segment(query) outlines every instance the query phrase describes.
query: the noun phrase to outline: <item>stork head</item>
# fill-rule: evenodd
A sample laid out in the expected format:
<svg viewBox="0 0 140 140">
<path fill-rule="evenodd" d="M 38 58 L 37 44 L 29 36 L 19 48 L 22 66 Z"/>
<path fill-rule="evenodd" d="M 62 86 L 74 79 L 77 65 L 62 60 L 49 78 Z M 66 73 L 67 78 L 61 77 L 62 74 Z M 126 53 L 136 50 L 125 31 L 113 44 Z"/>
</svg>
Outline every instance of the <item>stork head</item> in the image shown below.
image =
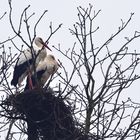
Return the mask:
<svg viewBox="0 0 140 140">
<path fill-rule="evenodd" d="M 55 59 L 54 55 L 50 54 L 47 56 L 49 60 L 51 60 L 55 61 Z"/>
<path fill-rule="evenodd" d="M 55 59 L 54 55 L 50 54 L 47 57 L 50 61 L 56 61 L 56 64 L 61 68 L 61 63 L 58 63 L 58 61 Z M 60 61 L 59 61 L 60 62 Z"/>
<path fill-rule="evenodd" d="M 36 37 L 35 40 L 35 44 L 39 47 L 45 47 L 51 51 L 52 51 L 43 40 L 41 37 Z"/>
</svg>

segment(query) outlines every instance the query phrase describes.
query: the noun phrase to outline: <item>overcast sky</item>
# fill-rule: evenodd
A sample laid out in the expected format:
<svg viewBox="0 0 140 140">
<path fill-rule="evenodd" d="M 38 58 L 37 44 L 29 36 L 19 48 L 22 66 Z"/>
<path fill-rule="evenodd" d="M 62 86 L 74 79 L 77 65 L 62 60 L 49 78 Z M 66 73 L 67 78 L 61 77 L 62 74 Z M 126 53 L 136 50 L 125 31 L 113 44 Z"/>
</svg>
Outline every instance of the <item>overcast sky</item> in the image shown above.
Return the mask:
<svg viewBox="0 0 140 140">
<path fill-rule="evenodd" d="M 56 25 L 60 23 L 63 23 L 63 28 L 67 29 L 68 28 L 72 26 L 77 17 L 77 11 L 76 7 L 80 5 L 86 7 L 87 7 L 90 2 L 94 7 L 96 11 L 97 10 L 101 9 L 102 11 L 100 15 L 99 17 L 98 15 L 98 22 L 100 26 L 106 27 L 105 31 L 111 31 L 120 24 L 120 19 L 127 19 L 132 11 L 133 12 L 136 13 L 135 14 L 132 25 L 134 25 L 132 27 L 136 29 L 139 29 L 140 22 L 139 17 L 140 10 L 139 5 L 140 4 L 139 0 L 133 0 L 135 1 L 129 0 L 115 0 L 117 1 L 109 0 L 104 1 L 102 0 L 68 0 L 70 1 L 60 0 L 59 1 L 53 0 L 49 1 L 43 0 L 35 0 L 37 1 L 31 0 L 26 0 L 22 1 L 16 0 L 12 0 L 13 9 L 15 21 L 22 11 L 27 5 L 31 5 L 31 7 L 29 11 L 34 12 L 37 14 L 35 15 L 40 15 L 46 8 L 48 11 L 47 18 L 48 16 L 48 22 L 53 21 Z M 2 15 L 5 11 L 9 10 L 8 4 L 7 0 L 1 0 L 0 9 L 0 15 Z M 4 27 L 7 25 L 3 25 Z"/>
<path fill-rule="evenodd" d="M 58 0 L 60 1 L 54 0 L 12 0 L 13 10 L 13 19 L 15 20 L 14 24 L 16 25 L 18 21 L 18 19 L 21 13 L 26 6 L 31 5 L 29 12 L 34 12 L 37 14 L 34 16 L 38 17 L 42 14 L 44 10 L 48 10 L 48 13 L 46 15 L 45 21 L 48 25 L 46 26 L 42 26 L 42 25 L 46 25 L 42 23 L 38 32 L 38 36 L 45 37 L 46 37 L 48 27 L 51 20 L 56 28 L 60 23 L 64 23 L 62 27 L 51 40 L 51 42 L 49 43 L 56 45 L 60 43 L 62 47 L 64 47 L 68 48 L 72 46 L 74 42 L 74 40 L 70 33 L 68 29 L 73 27 L 71 26 L 76 22 L 77 18 L 77 7 L 79 6 L 88 7 L 89 2 L 90 3 L 92 4 L 94 9 L 97 11 L 101 9 L 101 12 L 97 18 L 96 22 L 95 23 L 96 26 L 100 26 L 100 30 L 98 34 L 97 32 L 96 44 L 102 44 L 104 40 L 106 40 L 110 35 L 116 31 L 117 31 L 118 27 L 121 23 L 120 19 L 122 19 L 127 20 L 129 17 L 131 12 L 134 12 L 135 14 L 131 22 L 126 31 L 123 35 L 125 36 L 129 35 L 135 31 L 136 30 L 140 31 L 140 0 Z M 0 42 L 6 39 L 10 36 L 12 36 L 12 31 L 9 25 L 8 18 L 8 14 L 7 14 L 0 23 Z M 126 96 L 129 96 L 139 102 L 140 102 L 139 87 L 138 89 L 140 81 L 138 81 L 138 82 L 132 85 Z M 2 16 L 5 11 L 9 11 L 8 0 L 1 0 L 0 7 L 0 17 Z M 137 49 L 139 52 L 140 50 L 140 39 L 135 42 L 135 48 L 133 49 Z M 57 55 L 56 53 L 57 57 L 62 57 Z M 115 45 L 118 46 L 118 44 Z"/>
<path fill-rule="evenodd" d="M 110 0 L 68 0 L 58 0 L 60 1 L 54 0 L 26 0 L 22 1 L 16 0 L 12 0 L 13 13 L 13 17 L 14 25 L 16 26 L 19 22 L 19 18 L 23 9 L 29 5 L 31 5 L 31 6 L 28 12 L 31 13 L 35 12 L 36 14 L 33 18 L 34 22 L 44 11 L 44 10 L 48 10 L 48 12 L 43 20 L 40 25 L 38 30 L 37 35 L 43 37 L 44 39 L 47 35 L 49 30 L 48 29 L 49 24 L 52 20 L 54 27 L 57 27 L 60 23 L 64 23 L 62 27 L 55 35 L 50 41 L 51 46 L 52 45 L 56 45 L 60 43 L 62 47 L 68 49 L 66 48 L 72 47 L 73 44 L 75 40 L 73 38 L 69 32 L 68 28 L 72 28 L 73 24 L 77 21 L 77 7 L 79 6 L 88 7 L 89 3 L 93 4 L 93 8 L 97 11 L 101 9 L 101 12 L 96 19 L 95 24 L 95 26 L 99 26 L 101 28 L 100 29 L 95 38 L 95 44 L 98 45 L 103 44 L 104 41 L 109 38 L 111 34 L 116 32 L 118 28 L 121 24 L 121 18 L 125 21 L 129 18 L 130 14 L 130 13 L 134 12 L 135 14 L 130 24 L 127 28 L 122 37 L 129 35 L 133 35 L 134 31 L 136 30 L 140 31 L 140 17 L 139 19 L 140 10 L 139 6 L 140 4 L 139 0 L 114 0 L 116 1 Z M 0 29 L 1 33 L 0 37 L 0 41 L 2 41 L 6 39 L 10 36 L 11 37 L 13 33 L 9 25 L 8 17 L 8 13 L 0 22 Z M 9 11 L 8 0 L 1 0 L 0 9 L 0 17 L 5 11 Z M 135 46 L 134 50 L 135 49 L 136 49 L 140 51 L 139 46 L 140 42 L 138 39 L 133 46 Z M 135 89 L 136 93 L 138 92 L 138 81 L 137 84 L 132 85 L 132 89 Z M 119 40 L 116 43 L 115 47 L 117 47 L 119 43 L 124 40 Z M 139 95 L 140 94 L 136 94 L 136 99 L 138 99 Z M 34 24 L 32 20 L 31 25 Z M 58 56 L 56 57 L 60 57 L 62 56 Z"/>
<path fill-rule="evenodd" d="M 38 30 L 37 35 L 43 37 L 44 39 L 47 35 L 49 30 L 48 29 L 49 24 L 52 20 L 54 27 L 57 27 L 60 23 L 64 23 L 62 27 L 55 35 L 51 40 L 50 43 L 52 45 L 56 45 L 60 43 L 63 48 L 68 48 L 72 46 L 74 42 L 74 40 L 70 33 L 68 29 L 73 27 L 72 26 L 77 20 L 77 7 L 79 6 L 88 7 L 89 3 L 93 4 L 93 8 L 97 11 L 101 9 L 101 13 L 98 16 L 95 22 L 95 26 L 99 26 L 100 28 L 99 33 L 98 31 L 97 36 L 95 39 L 95 43 L 98 45 L 102 44 L 110 35 L 116 31 L 121 24 L 121 18 L 125 21 L 129 18 L 130 14 L 130 13 L 134 12 L 135 14 L 130 24 L 122 36 L 133 35 L 134 31 L 136 30 L 140 31 L 140 17 L 139 19 L 140 10 L 139 6 L 140 4 L 139 0 L 105 0 L 68 0 L 58 0 L 60 1 L 54 0 L 26 0 L 22 1 L 16 0 L 12 0 L 13 13 L 13 17 L 14 25 L 16 26 L 19 22 L 19 18 L 21 13 L 26 6 L 31 5 L 30 10 L 29 8 L 29 13 L 33 13 L 34 11 L 36 14 L 34 19 L 33 17 L 33 20 L 37 19 L 43 12 L 44 10 L 48 10 L 48 14 L 47 12 L 45 19 L 40 25 Z M 0 22 L 0 29 L 1 33 L 0 37 L 0 41 L 2 41 L 6 39 L 10 36 L 11 37 L 13 33 L 9 25 L 8 17 L 8 13 Z M 1 0 L 0 9 L 0 17 L 5 11 L 9 11 L 8 0 Z M 133 84 L 131 89 L 135 89 L 135 92 L 137 93 L 139 89 L 138 88 L 139 83 L 137 81 L 137 84 Z M 139 40 L 136 40 L 135 45 L 133 45 L 134 49 L 140 50 L 139 46 L 140 42 Z M 116 48 L 121 41 L 116 42 L 115 48 Z M 136 97 L 137 100 L 139 96 L 139 94 L 136 94 Z M 56 56 L 59 57 L 61 56 Z"/>
<path fill-rule="evenodd" d="M 68 39 L 69 39 L 70 34 L 69 33 L 68 28 L 72 27 L 72 26 L 77 19 L 77 11 L 76 7 L 80 5 L 84 7 L 88 7 L 88 4 L 91 3 L 96 11 L 100 9 L 102 10 L 100 14 L 97 19 L 96 24 L 101 28 L 100 30 L 105 34 L 110 34 L 114 32 L 120 24 L 120 19 L 122 19 L 127 20 L 129 17 L 131 12 L 134 12 L 135 14 L 130 26 L 129 27 L 129 32 L 133 30 L 138 30 L 140 27 L 140 22 L 139 15 L 140 11 L 139 4 L 140 4 L 139 0 L 133 0 L 135 1 L 129 0 L 115 0 L 117 1 L 109 0 L 104 0 L 106 1 L 100 0 L 68 0 L 70 1 L 62 0 L 57 1 L 55 0 L 48 1 L 44 0 L 26 0 L 22 1 L 16 0 L 12 0 L 13 10 L 13 19 L 15 20 L 15 24 L 16 24 L 21 13 L 26 6 L 31 5 L 29 12 L 34 12 L 36 13 L 36 17 L 40 15 L 44 12 L 43 11 L 47 9 L 49 11 L 46 15 L 48 22 L 48 23 L 51 21 L 56 25 L 63 23 L 63 27 L 61 31 L 59 31 L 58 35 L 57 33 L 54 41 L 59 42 L 64 42 Z M 7 19 L 8 18 L 4 18 L 0 23 L 3 34 L 0 38 L 1 40 L 1 38 L 5 39 L 8 36 L 10 36 L 10 28 L 6 25 Z M 9 11 L 8 2 L 8 0 L 1 0 L 0 9 L 0 15 L 2 15 L 5 11 Z M 37 33 L 41 36 L 45 36 L 46 32 L 45 32 L 47 27 L 42 27 L 44 28 L 40 28 L 40 32 Z M 67 39 L 65 35 L 69 36 L 68 37 Z M 102 35 L 101 33 L 100 36 Z"/>
</svg>

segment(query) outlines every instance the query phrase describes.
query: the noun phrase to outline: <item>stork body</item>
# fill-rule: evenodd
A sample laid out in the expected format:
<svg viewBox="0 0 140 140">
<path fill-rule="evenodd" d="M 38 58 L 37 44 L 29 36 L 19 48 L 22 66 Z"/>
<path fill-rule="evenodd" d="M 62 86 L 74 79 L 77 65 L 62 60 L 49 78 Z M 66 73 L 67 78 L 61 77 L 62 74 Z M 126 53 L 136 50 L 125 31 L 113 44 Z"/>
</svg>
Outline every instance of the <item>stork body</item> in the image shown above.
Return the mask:
<svg viewBox="0 0 140 140">
<path fill-rule="evenodd" d="M 21 53 L 16 63 L 13 74 L 13 78 L 11 82 L 11 85 L 17 86 L 17 83 L 20 87 L 22 81 L 23 81 L 26 76 L 30 73 L 32 73 L 33 69 L 33 63 L 36 68 L 39 63 L 39 62 L 44 60 L 44 59 L 47 55 L 46 47 L 47 48 L 50 50 L 50 49 L 43 41 L 40 37 L 37 37 L 35 40 L 35 45 L 33 47 L 33 53 L 31 53 L 31 49 L 28 49 L 22 52 Z"/>
<path fill-rule="evenodd" d="M 54 56 L 52 55 L 47 55 L 47 57 L 43 60 L 45 61 L 40 61 L 40 62 L 37 67 L 36 70 L 36 75 L 34 74 L 32 74 L 31 79 L 33 83 L 33 87 L 37 87 L 37 81 L 39 86 L 39 87 L 43 87 L 47 81 L 50 77 L 50 76 L 54 74 L 60 66 L 58 62 L 56 61 Z M 27 78 L 26 87 L 25 85 L 25 90 L 29 89 L 29 75 Z"/>
</svg>

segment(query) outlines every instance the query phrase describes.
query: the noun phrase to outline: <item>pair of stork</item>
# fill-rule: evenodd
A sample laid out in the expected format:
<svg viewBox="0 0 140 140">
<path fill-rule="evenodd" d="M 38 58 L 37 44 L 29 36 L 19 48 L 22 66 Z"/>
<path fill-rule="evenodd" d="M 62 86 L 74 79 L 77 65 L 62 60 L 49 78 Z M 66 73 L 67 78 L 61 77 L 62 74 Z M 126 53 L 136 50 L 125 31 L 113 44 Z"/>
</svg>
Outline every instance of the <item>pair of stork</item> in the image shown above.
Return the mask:
<svg viewBox="0 0 140 140">
<path fill-rule="evenodd" d="M 13 74 L 13 78 L 11 82 L 11 85 L 16 86 L 14 87 L 20 86 L 25 77 L 27 77 L 26 83 L 25 90 L 29 89 L 33 89 L 37 87 L 35 86 L 39 86 L 43 87 L 46 82 L 49 78 L 49 77 L 55 73 L 60 66 L 60 65 L 56 60 L 54 56 L 50 54 L 48 56 L 46 48 L 50 50 L 51 52 L 51 49 L 43 42 L 42 38 L 38 37 L 36 37 L 34 43 L 33 50 L 31 53 L 31 49 L 28 49 L 22 52 L 18 58 L 18 59 L 15 66 Z"/>
</svg>

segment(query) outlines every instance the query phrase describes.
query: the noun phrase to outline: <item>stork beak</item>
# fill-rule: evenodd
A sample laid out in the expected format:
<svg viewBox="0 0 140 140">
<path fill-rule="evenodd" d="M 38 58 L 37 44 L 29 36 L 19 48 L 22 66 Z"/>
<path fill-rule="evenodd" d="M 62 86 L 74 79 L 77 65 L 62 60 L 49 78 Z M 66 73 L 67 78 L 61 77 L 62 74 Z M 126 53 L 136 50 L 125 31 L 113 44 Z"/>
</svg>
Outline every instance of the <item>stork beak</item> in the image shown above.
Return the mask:
<svg viewBox="0 0 140 140">
<path fill-rule="evenodd" d="M 51 51 L 53 51 L 46 45 L 48 44 L 46 44 L 43 42 L 42 41 L 43 46 L 44 46 Z"/>
</svg>

